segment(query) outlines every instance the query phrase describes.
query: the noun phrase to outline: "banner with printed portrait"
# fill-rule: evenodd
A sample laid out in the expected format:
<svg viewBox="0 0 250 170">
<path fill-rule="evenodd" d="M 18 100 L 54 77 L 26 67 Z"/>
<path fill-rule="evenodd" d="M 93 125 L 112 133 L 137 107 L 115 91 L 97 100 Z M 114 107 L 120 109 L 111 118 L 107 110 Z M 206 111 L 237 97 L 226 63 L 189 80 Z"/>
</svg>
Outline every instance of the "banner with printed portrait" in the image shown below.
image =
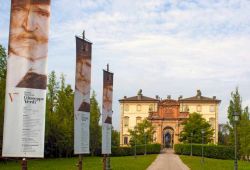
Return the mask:
<svg viewBox="0 0 250 170">
<path fill-rule="evenodd" d="M 91 73 L 91 57 L 92 43 L 78 37 L 76 37 L 76 68 L 75 83 L 74 106 L 74 153 L 77 154 L 84 154 L 89 153 L 89 137 L 90 115 L 90 95 Z"/>
<path fill-rule="evenodd" d="M 103 70 L 103 96 L 102 115 L 102 154 L 111 154 L 111 140 L 112 122 L 112 113 L 113 115 L 112 107 L 113 89 L 113 73 Z"/>
<path fill-rule="evenodd" d="M 4 130 L 2 156 L 5 157 L 44 157 L 44 142 L 45 120 L 45 110 L 47 78 L 48 37 L 49 33 L 50 7 L 50 0 L 11 0 L 11 14 L 9 40 L 9 48 L 7 62 L 7 76 L 5 104 Z"/>
</svg>

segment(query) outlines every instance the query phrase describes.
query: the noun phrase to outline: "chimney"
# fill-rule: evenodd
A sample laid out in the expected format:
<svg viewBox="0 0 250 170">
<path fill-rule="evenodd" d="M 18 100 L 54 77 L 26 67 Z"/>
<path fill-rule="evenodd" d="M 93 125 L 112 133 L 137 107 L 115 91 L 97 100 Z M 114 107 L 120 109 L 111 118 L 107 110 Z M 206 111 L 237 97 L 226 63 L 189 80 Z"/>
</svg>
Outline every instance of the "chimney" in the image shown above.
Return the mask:
<svg viewBox="0 0 250 170">
<path fill-rule="evenodd" d="M 202 94 L 201 93 L 201 89 L 200 91 L 198 88 L 196 97 L 199 99 L 200 99 Z"/>
<path fill-rule="evenodd" d="M 159 96 L 157 95 L 154 97 L 158 100 L 159 100 Z"/>
<path fill-rule="evenodd" d="M 85 31 L 84 29 L 82 34 L 83 40 L 85 40 Z"/>
<path fill-rule="evenodd" d="M 124 99 L 128 98 L 126 97 L 128 96 L 124 96 Z"/>
<path fill-rule="evenodd" d="M 179 100 L 181 100 L 183 97 L 181 94 L 178 99 Z"/>
<path fill-rule="evenodd" d="M 171 95 L 167 95 L 167 99 L 171 99 Z"/>
<path fill-rule="evenodd" d="M 137 94 L 137 99 L 140 100 L 142 99 L 142 89 L 140 89 Z"/>
<path fill-rule="evenodd" d="M 213 96 L 213 100 L 216 100 L 216 96 Z"/>
</svg>

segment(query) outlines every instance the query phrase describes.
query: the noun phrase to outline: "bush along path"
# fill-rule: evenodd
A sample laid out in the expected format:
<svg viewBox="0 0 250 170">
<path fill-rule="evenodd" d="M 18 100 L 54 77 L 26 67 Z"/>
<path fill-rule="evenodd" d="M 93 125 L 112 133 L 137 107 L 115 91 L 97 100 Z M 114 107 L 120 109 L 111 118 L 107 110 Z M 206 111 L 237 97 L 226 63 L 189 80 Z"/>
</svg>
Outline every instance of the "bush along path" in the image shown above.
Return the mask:
<svg viewBox="0 0 250 170">
<path fill-rule="evenodd" d="M 203 145 L 204 153 L 204 157 L 219 159 L 234 159 L 234 147 L 230 146 L 211 145 L 205 145 L 207 144 Z M 191 153 L 191 145 L 189 144 L 175 144 L 174 147 L 175 153 L 179 155 L 190 155 Z M 193 144 L 192 147 L 192 155 L 195 156 L 201 156 L 202 154 L 202 145 L 200 144 Z"/>
<path fill-rule="evenodd" d="M 154 162 L 149 166 L 147 170 L 189 170 L 189 166 L 188 168 L 181 160 L 178 155 L 174 154 L 174 150 L 172 149 L 165 149 L 163 150 L 162 150 L 161 154 L 159 154 Z"/>
</svg>

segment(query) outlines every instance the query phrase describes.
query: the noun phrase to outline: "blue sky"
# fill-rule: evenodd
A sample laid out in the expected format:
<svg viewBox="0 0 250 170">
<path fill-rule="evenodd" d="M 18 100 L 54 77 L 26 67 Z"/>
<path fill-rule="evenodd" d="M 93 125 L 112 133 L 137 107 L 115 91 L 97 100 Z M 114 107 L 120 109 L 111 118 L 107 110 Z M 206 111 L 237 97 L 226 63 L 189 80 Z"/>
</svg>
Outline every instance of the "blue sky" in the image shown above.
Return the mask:
<svg viewBox="0 0 250 170">
<path fill-rule="evenodd" d="M 48 67 L 49 71 L 55 70 L 57 74 L 64 73 L 66 77 L 66 81 L 74 86 L 75 58 L 75 35 L 80 35 L 84 29 L 87 38 L 93 42 L 92 79 L 92 90 L 96 91 L 98 100 L 101 107 L 102 83 L 102 71 L 108 62 L 114 74 L 114 127 L 118 130 L 120 121 L 119 104 L 118 99 L 128 96 L 136 95 L 137 91 L 141 88 L 144 95 L 151 97 L 159 96 L 164 99 L 169 95 L 176 99 L 181 95 L 188 97 L 195 95 L 197 88 L 201 90 L 203 95 L 209 97 L 216 96 L 223 101 L 220 106 L 219 121 L 223 123 L 227 121 L 227 109 L 230 98 L 230 94 L 238 85 L 244 106 L 250 105 L 250 32 L 250 1 L 244 0 L 209 0 L 203 1 L 177 0 L 83 0 L 53 0 L 51 8 L 51 17 Z M 2 1 L 0 8 L 0 43 L 7 47 L 8 40 L 10 1 Z"/>
</svg>

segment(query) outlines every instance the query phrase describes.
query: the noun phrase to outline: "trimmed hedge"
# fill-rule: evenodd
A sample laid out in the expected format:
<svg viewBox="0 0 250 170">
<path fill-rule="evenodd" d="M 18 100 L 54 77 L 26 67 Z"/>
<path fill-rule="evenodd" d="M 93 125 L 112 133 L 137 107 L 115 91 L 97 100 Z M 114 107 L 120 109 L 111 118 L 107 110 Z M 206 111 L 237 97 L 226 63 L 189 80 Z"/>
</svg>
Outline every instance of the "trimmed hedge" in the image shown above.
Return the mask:
<svg viewBox="0 0 250 170">
<path fill-rule="evenodd" d="M 208 145 L 204 144 L 203 147 L 204 150 L 203 151 L 204 157 L 219 159 L 234 159 L 234 147 L 230 146 L 212 145 Z M 174 148 L 176 154 L 186 155 L 190 155 L 191 149 L 191 145 L 189 144 L 176 144 L 175 143 Z M 202 154 L 202 145 L 200 144 L 193 144 L 192 147 L 192 152 L 193 156 L 201 156 Z"/>
<path fill-rule="evenodd" d="M 132 147 L 112 147 L 112 154 L 110 155 L 115 156 L 130 156 L 134 155 L 135 148 L 134 146 Z M 159 144 L 148 144 L 146 147 L 147 154 L 156 154 L 160 153 L 161 147 L 161 145 Z M 143 145 L 139 145 L 141 146 L 136 146 L 136 154 L 139 155 L 143 155 L 145 151 L 145 146 Z"/>
</svg>

